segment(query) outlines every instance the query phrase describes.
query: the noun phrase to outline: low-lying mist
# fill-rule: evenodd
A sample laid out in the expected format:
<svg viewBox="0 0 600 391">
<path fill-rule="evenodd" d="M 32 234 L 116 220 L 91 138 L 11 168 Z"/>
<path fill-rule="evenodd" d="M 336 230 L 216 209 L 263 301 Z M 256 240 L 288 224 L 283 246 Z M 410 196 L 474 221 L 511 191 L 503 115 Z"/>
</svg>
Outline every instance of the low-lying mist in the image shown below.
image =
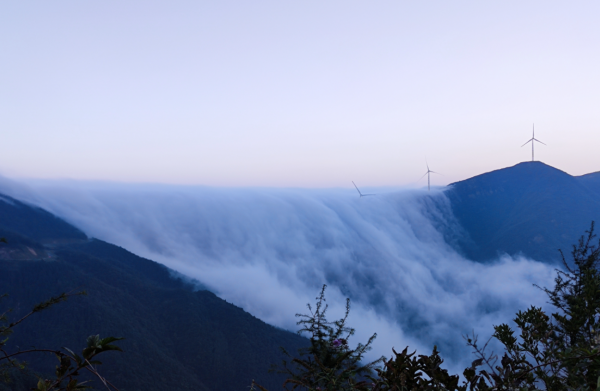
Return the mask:
<svg viewBox="0 0 600 391">
<path fill-rule="evenodd" d="M 229 189 L 152 185 L 106 184 L 75 182 L 29 181 L 27 190 L 17 186 L 3 185 L 4 192 L 44 207 L 77 226 L 89 235 L 121 246 L 137 254 L 164 264 L 200 282 L 203 286 L 268 323 L 295 331 L 296 313 L 306 313 L 306 303 L 313 303 L 322 285 L 328 284 L 327 298 L 331 319 L 342 314 L 346 296 L 352 299 L 350 325 L 358 330 L 354 342 L 365 342 L 374 331 L 379 335 L 369 357 L 390 356 L 392 347 L 401 350 L 407 345 L 429 355 L 435 343 L 453 370 L 473 359 L 460 336 L 473 331 L 485 340 L 493 333 L 492 325 L 511 321 L 516 311 L 532 305 L 543 306 L 546 300 L 544 293 L 532 285 L 553 286 L 553 266 L 521 258 L 501 257 L 491 264 L 480 264 L 464 259 L 449 243 L 461 233 L 443 191 L 401 190 L 360 198 L 353 189 L 310 190 L 306 189 Z"/>
</svg>

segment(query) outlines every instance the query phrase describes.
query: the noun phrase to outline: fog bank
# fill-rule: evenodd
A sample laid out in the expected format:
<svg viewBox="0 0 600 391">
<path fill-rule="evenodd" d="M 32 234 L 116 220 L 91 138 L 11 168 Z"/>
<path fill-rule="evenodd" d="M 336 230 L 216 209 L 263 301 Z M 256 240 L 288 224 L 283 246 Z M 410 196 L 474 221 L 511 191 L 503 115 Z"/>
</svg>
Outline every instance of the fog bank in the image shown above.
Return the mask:
<svg viewBox="0 0 600 391">
<path fill-rule="evenodd" d="M 137 254 L 164 264 L 194 279 L 223 298 L 269 323 L 296 331 L 294 313 L 305 312 L 307 302 L 313 303 L 322 285 L 328 284 L 327 300 L 331 308 L 331 317 L 342 314 L 345 296 L 352 299 L 350 325 L 358 330 L 354 342 L 364 342 L 374 332 L 379 333 L 371 357 L 390 356 L 392 345 L 398 350 L 408 345 L 428 354 L 435 343 L 453 367 L 471 359 L 460 335 L 474 331 L 486 339 L 493 331 L 492 326 L 512 319 L 516 311 L 532 305 L 545 305 L 545 295 L 532 285 L 552 286 L 554 273 L 552 267 L 530 260 L 505 256 L 490 264 L 480 264 L 464 259 L 449 243 L 461 233 L 443 191 L 401 190 L 360 198 L 353 190 L 267 189 L 229 189 L 156 185 L 45 181 L 28 181 L 24 187 L 4 180 L 0 191 L 42 206 L 77 226 L 89 235 L 121 246 Z"/>
</svg>

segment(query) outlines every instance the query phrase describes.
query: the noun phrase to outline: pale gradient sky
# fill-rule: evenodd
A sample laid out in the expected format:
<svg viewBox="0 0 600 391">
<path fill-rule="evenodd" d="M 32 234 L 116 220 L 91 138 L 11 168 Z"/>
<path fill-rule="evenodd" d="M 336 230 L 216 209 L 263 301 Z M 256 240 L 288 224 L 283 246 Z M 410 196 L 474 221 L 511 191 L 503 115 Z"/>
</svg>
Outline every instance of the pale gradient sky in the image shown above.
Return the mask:
<svg viewBox="0 0 600 391">
<path fill-rule="evenodd" d="M 519 147 L 531 137 L 532 122 L 536 124 L 536 137 L 548 144 L 536 147 L 536 159 L 576 175 L 600 170 L 600 1 L 585 1 L 310 1 L 72 0 L 33 0 L 0 2 L 0 174 L 11 177 L 52 178 L 238 186 L 349 187 L 351 179 L 363 186 L 412 185 L 425 173 L 425 160 L 443 176 L 432 177 L 432 184 L 441 185 L 530 159 L 530 147 Z"/>
</svg>

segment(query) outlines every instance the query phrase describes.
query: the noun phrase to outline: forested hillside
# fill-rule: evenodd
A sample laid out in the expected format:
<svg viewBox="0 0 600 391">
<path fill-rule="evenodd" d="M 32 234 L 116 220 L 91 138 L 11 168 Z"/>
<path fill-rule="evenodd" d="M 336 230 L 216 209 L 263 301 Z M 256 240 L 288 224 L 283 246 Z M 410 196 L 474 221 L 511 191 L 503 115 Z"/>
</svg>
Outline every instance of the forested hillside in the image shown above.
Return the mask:
<svg viewBox="0 0 600 391">
<path fill-rule="evenodd" d="M 459 243 L 460 250 L 469 258 L 480 261 L 494 260 L 502 253 L 516 255 L 520 253 L 539 261 L 554 263 L 560 260 L 559 249 L 569 250 L 592 220 L 600 221 L 600 172 L 576 177 L 540 162 L 525 162 L 514 166 L 479 175 L 450 185 L 446 193 L 450 200 L 454 214 L 468 235 Z"/>
<path fill-rule="evenodd" d="M 37 303 L 62 292 L 85 290 L 89 295 L 74 298 L 35 315 L 18 327 L 10 339 L 10 347 L 59 348 L 65 346 L 77 351 L 81 349 L 89 335 L 124 337 L 119 343 L 125 353 L 111 352 L 105 354 L 101 372 L 121 390 L 244 390 L 254 379 L 275 389 L 283 383 L 281 378 L 267 372 L 271 364 L 280 361 L 279 347 L 284 346 L 292 352 L 307 343 L 306 339 L 266 324 L 239 308 L 204 290 L 196 291 L 194 286 L 172 277 L 171 271 L 158 263 L 138 257 L 119 247 L 87 237 L 77 229 L 46 212 L 5 196 L 0 197 L 0 235 L 9 240 L 0 250 L 0 290 L 11 295 L 0 303 L 3 309 L 12 308 L 11 318 L 15 319 Z M 31 368 L 44 373 L 52 373 L 56 362 L 54 355 L 32 355 L 26 358 Z"/>
</svg>

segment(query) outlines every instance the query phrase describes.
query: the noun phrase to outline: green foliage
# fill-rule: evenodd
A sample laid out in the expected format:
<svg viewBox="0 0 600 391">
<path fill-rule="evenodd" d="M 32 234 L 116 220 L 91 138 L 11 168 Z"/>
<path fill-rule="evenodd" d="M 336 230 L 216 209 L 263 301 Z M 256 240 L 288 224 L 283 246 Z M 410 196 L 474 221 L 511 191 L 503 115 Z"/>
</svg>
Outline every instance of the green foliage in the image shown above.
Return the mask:
<svg viewBox="0 0 600 391">
<path fill-rule="evenodd" d="M 285 355 L 292 361 L 284 360 L 280 372 L 286 374 L 288 378 L 283 385 L 284 389 L 319 390 L 337 391 L 346 390 L 367 390 L 368 380 L 365 376 L 371 374 L 376 365 L 383 361 L 383 357 L 367 364 L 362 363 L 365 354 L 370 348 L 377 334 L 373 334 L 365 344 L 359 343 L 355 348 L 351 348 L 348 341 L 355 331 L 346 325 L 350 309 L 350 302 L 347 298 L 345 314 L 341 319 L 332 322 L 327 320 L 326 315 L 328 307 L 325 297 L 326 284 L 324 285 L 318 297 L 314 308 L 308 303 L 309 314 L 295 314 L 301 319 L 296 323 L 302 327 L 297 333 L 307 333 L 310 338 L 310 346 L 299 349 L 300 357 L 294 358 L 287 351 L 283 350 Z M 254 384 L 253 385 L 264 391 L 264 387 Z"/>
<path fill-rule="evenodd" d="M 448 371 L 440 367 L 443 362 L 435 345 L 431 356 L 421 355 L 416 356 L 416 352 L 408 353 L 408 347 L 399 353 L 392 349 L 395 357 L 385 362 L 383 368 L 376 368 L 377 377 L 373 379 L 372 390 L 377 391 L 423 390 L 433 390 L 464 391 L 466 386 L 459 386 L 460 379 L 458 375 L 449 375 Z"/>
<path fill-rule="evenodd" d="M 55 377 L 51 379 L 39 378 L 36 389 L 40 391 L 61 390 L 71 391 L 89 388 L 88 381 L 80 381 L 79 377 L 82 370 L 89 372 L 99 379 L 107 388 L 118 390 L 98 373 L 96 366 L 102 363 L 95 358 L 100 354 L 112 350 L 122 351 L 119 347 L 111 343 L 123 339 L 121 338 L 109 337 L 102 339 L 97 335 L 88 336 L 87 345 L 83 350 L 81 356 L 66 347 L 64 351 L 50 349 L 34 348 L 13 352 L 7 351 L 6 346 L 10 336 L 16 326 L 28 319 L 33 314 L 44 310 L 56 304 L 66 300 L 71 296 L 85 294 L 83 292 L 65 293 L 35 305 L 29 313 L 14 322 L 8 322 L 7 314 L 10 310 L 3 313 L 0 317 L 0 354 L 0 382 L 10 383 L 12 379 L 13 369 L 25 369 L 25 363 L 18 361 L 15 357 L 36 353 L 53 353 L 60 363 L 56 366 Z M 1 299 L 8 295 L 1 295 Z"/>
</svg>

